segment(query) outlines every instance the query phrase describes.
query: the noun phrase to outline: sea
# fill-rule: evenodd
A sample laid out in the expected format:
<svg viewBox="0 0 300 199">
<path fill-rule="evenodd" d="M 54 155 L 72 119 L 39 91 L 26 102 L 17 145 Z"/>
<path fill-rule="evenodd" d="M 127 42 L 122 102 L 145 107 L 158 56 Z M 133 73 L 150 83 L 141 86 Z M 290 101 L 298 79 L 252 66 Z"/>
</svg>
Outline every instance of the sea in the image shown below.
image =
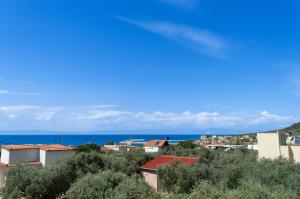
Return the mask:
<svg viewBox="0 0 300 199">
<path fill-rule="evenodd" d="M 167 139 L 171 142 L 176 142 L 184 140 L 199 140 L 202 134 L 196 134 L 186 135 L 188 134 L 180 135 L 179 134 L 173 135 L 165 135 L 161 134 L 157 135 L 142 135 L 136 134 L 132 135 L 128 134 L 128 135 L 123 134 L 117 135 L 93 135 L 69 135 L 59 134 L 57 135 L 0 135 L 0 145 L 17 144 L 59 144 L 75 146 L 82 144 L 91 143 L 95 143 L 102 146 L 109 141 L 119 142 L 127 140 L 140 140 L 147 141 L 155 139 Z"/>
</svg>

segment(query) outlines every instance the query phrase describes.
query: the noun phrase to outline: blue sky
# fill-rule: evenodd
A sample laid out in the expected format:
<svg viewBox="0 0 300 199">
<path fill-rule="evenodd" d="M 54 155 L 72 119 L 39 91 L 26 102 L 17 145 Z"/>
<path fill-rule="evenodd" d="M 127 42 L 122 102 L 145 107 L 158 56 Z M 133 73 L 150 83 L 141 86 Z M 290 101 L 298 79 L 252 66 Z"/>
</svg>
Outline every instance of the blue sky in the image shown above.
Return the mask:
<svg viewBox="0 0 300 199">
<path fill-rule="evenodd" d="M 149 1 L 131 0 L 118 1 L 38 0 L 5 0 L 0 3 L 0 130 L 35 130 L 70 131 L 168 129 L 184 129 L 225 128 L 249 130 L 259 130 L 279 128 L 299 120 L 300 80 L 300 65 L 299 54 L 300 50 L 299 1 L 294 0 L 280 1 L 266 1 L 186 0 L 153 0 Z"/>
</svg>

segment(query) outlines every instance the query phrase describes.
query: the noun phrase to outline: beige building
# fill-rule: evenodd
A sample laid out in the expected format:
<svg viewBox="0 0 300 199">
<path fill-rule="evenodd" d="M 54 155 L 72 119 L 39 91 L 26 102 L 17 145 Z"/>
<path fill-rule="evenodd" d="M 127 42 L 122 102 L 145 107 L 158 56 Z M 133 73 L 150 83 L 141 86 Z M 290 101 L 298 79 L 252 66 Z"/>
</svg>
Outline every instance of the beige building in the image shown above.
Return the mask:
<svg viewBox="0 0 300 199">
<path fill-rule="evenodd" d="M 143 176 L 147 184 L 157 190 L 159 189 L 159 184 L 158 180 L 157 171 L 158 170 L 160 166 L 173 164 L 171 163 L 175 162 L 178 162 L 182 164 L 189 165 L 195 164 L 195 163 L 199 162 L 200 159 L 199 158 L 191 157 L 186 157 L 170 156 L 166 156 L 162 155 L 148 162 L 140 168 L 141 173 Z"/>
<path fill-rule="evenodd" d="M 278 132 L 264 133 L 258 133 L 257 135 L 258 147 L 258 151 L 259 159 L 267 158 L 268 159 L 276 159 L 280 157 L 285 158 L 292 162 L 295 162 L 300 163 L 300 145 L 297 144 L 296 139 L 298 138 L 289 135 L 286 133 L 281 132 L 277 131 Z"/>
</svg>

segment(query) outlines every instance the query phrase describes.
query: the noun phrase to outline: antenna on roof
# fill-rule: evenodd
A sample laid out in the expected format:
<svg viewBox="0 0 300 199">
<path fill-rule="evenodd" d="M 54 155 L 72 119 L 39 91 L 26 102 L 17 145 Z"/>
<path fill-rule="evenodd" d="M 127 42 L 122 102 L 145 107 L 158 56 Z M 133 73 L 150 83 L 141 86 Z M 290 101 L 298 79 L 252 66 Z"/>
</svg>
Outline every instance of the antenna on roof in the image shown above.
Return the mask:
<svg viewBox="0 0 300 199">
<path fill-rule="evenodd" d="M 64 137 L 62 136 L 64 136 L 62 131 L 61 138 L 61 144 L 64 145 Z"/>
</svg>

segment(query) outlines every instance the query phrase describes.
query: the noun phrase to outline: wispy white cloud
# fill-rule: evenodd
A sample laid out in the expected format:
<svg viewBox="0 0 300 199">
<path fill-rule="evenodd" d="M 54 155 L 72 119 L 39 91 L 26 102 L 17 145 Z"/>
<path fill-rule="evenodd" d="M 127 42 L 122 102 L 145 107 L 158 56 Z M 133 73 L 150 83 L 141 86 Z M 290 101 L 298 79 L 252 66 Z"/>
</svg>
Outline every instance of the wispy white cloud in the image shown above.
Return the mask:
<svg viewBox="0 0 300 199">
<path fill-rule="evenodd" d="M 196 0 L 159 0 L 165 3 L 167 3 L 174 6 L 182 8 L 187 9 L 191 8 L 197 5 L 198 1 Z"/>
<path fill-rule="evenodd" d="M 229 47 L 229 42 L 220 36 L 207 30 L 198 29 L 193 27 L 184 25 L 167 22 L 148 22 L 135 20 L 124 17 L 118 16 L 117 18 L 128 23 L 136 26 L 165 37 L 172 40 L 190 47 L 197 51 L 210 56 L 218 58 L 227 58 L 227 51 Z"/>
<path fill-rule="evenodd" d="M 0 89 L 0 95 L 8 95 L 13 93 L 9 91 L 4 89 Z"/>
<path fill-rule="evenodd" d="M 275 122 L 290 121 L 294 119 L 296 119 L 292 116 L 282 116 L 271 113 L 267 111 L 262 111 L 256 118 L 253 122 L 255 124 L 259 124 L 269 122 L 271 121 Z"/>
<path fill-rule="evenodd" d="M 4 89 L 0 89 L 0 96 L 3 95 L 15 95 L 30 96 L 34 96 L 45 95 L 45 93 L 37 92 L 21 92 L 11 91 Z"/>
<path fill-rule="evenodd" d="M 21 84 L 25 84 L 32 85 L 36 83 L 34 81 L 26 80 L 20 80 L 19 83 Z"/>
<path fill-rule="evenodd" d="M 193 129 L 216 128 L 230 128 L 241 129 L 265 127 L 266 125 L 275 127 L 287 125 L 297 120 L 297 118 L 293 116 L 276 115 L 267 111 L 263 111 L 258 113 L 234 113 L 222 114 L 218 112 L 201 112 L 195 113 L 188 111 L 180 113 L 159 111 L 153 112 L 138 112 L 119 110 L 113 108 L 101 107 L 101 105 L 95 106 L 73 108 L 57 107 L 52 107 L 30 106 L 24 105 L 22 106 L 0 106 L 0 130 L 29 130 L 53 130 L 80 131 L 103 130 L 124 130 L 164 129 Z"/>
</svg>

